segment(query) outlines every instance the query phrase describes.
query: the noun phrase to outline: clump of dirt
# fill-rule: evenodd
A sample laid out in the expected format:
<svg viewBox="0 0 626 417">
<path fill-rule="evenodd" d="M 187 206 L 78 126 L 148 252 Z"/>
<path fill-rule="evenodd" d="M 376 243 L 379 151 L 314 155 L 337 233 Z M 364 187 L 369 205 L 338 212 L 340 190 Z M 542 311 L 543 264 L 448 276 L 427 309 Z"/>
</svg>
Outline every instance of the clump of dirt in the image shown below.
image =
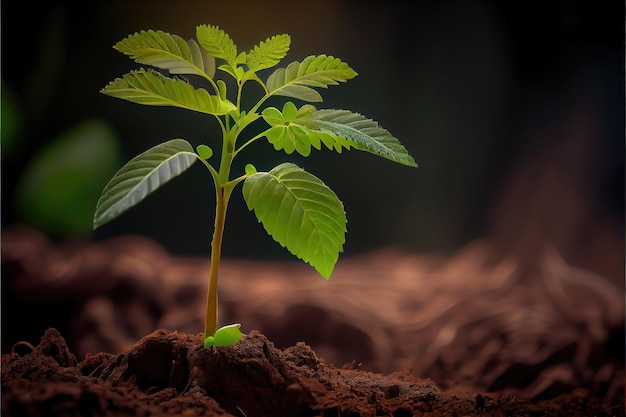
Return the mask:
<svg viewBox="0 0 626 417">
<path fill-rule="evenodd" d="M 487 239 L 471 243 L 453 256 L 409 253 L 388 249 L 345 258 L 335 267 L 331 285 L 303 262 L 223 259 L 220 265 L 220 317 L 222 323 L 242 323 L 244 332 L 258 330 L 282 350 L 303 340 L 327 363 L 339 367 L 354 360 L 361 370 L 385 374 L 403 370 L 419 378 L 430 378 L 446 391 L 461 386 L 470 391 L 513 395 L 528 400 L 546 400 L 573 392 L 607 403 L 624 403 L 624 284 L 570 264 L 556 251 L 547 247 L 539 254 L 524 261 L 514 256 L 498 256 L 498 247 Z M 64 334 L 70 350 L 82 361 L 88 353 L 104 352 L 116 354 L 129 352 L 137 340 L 159 328 L 194 334 L 203 326 L 209 259 L 173 255 L 155 242 L 140 236 L 126 235 L 95 242 L 55 242 L 35 229 L 17 225 L 2 228 L 1 264 L 2 276 L 2 314 L 2 351 L 7 353 L 18 340 L 36 341 L 49 326 Z"/>
<path fill-rule="evenodd" d="M 2 355 L 2 416 L 232 416 L 237 417 L 268 416 L 349 416 L 354 417 L 377 416 L 559 416 L 623 416 L 624 405 L 597 404 L 573 394 L 546 401 L 531 402 L 508 395 L 498 396 L 467 392 L 448 392 L 440 390 L 434 382 L 403 373 L 382 374 L 363 371 L 353 366 L 338 368 L 324 362 L 303 342 L 280 350 L 260 332 L 252 331 L 234 346 L 204 349 L 200 335 L 158 330 L 142 338 L 128 351 L 122 354 L 100 353 L 89 355 L 79 363 L 59 332 L 52 328 L 47 330 L 36 348 L 26 342 L 16 344 L 11 353 Z"/>
</svg>

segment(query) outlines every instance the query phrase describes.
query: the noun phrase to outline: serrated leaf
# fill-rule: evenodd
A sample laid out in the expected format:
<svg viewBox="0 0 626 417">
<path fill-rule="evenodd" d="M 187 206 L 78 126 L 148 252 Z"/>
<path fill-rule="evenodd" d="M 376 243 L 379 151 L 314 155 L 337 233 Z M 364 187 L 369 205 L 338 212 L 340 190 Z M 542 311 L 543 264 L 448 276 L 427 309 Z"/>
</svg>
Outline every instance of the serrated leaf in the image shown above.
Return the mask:
<svg viewBox="0 0 626 417">
<path fill-rule="evenodd" d="M 117 172 L 105 187 L 97 204 L 93 222 L 94 229 L 110 221 L 140 202 L 157 189 L 189 168 L 198 158 L 190 144 L 182 139 L 174 139 L 156 146 L 133 158 Z"/>
<path fill-rule="evenodd" d="M 273 67 L 279 63 L 286 55 L 289 49 L 291 40 L 289 35 L 285 34 L 274 36 L 254 47 L 247 55 L 246 62 L 250 71 L 257 71 Z"/>
<path fill-rule="evenodd" d="M 372 153 L 398 163 L 409 166 L 416 167 L 418 166 L 412 157 L 398 139 L 393 136 L 385 129 L 378 125 L 378 123 L 359 114 L 351 112 L 347 110 L 336 110 L 326 109 L 324 110 L 318 110 L 312 113 L 312 117 L 305 122 L 307 127 L 330 133 L 347 139 L 353 143 L 354 148 Z"/>
<path fill-rule="evenodd" d="M 172 106 L 214 115 L 223 115 L 237 109 L 235 105 L 231 102 L 215 95 L 211 95 L 204 89 L 196 89 L 188 83 L 182 80 L 169 78 L 153 70 L 138 69 L 114 80 L 100 91 L 104 94 L 140 104 L 158 106 Z"/>
<path fill-rule="evenodd" d="M 278 68 L 268 77 L 266 85 L 270 94 L 292 97 L 310 102 L 319 102 L 323 101 L 321 95 L 311 87 L 327 88 L 330 85 L 336 85 L 340 82 L 344 82 L 355 77 L 358 74 L 344 62 L 337 58 L 330 56 L 320 55 L 318 56 L 310 56 L 304 59 L 301 63 L 297 61 L 291 63 L 285 68 Z"/>
<path fill-rule="evenodd" d="M 325 278 L 329 278 L 344 244 L 347 223 L 343 205 L 334 192 L 323 183 L 320 179 L 291 163 L 284 163 L 267 172 L 259 172 L 247 178 L 243 185 L 243 195 L 249 209 L 253 211 L 268 233 L 279 243 L 296 256 L 311 265 Z"/>
<path fill-rule="evenodd" d="M 132 34 L 115 44 L 114 48 L 130 57 L 139 63 L 150 65 L 167 70 L 172 74 L 193 74 L 213 78 L 215 71 L 215 58 L 209 55 L 193 40 L 186 41 L 178 35 L 174 35 L 161 31 L 148 30 Z"/>
<path fill-rule="evenodd" d="M 236 46 L 228 34 L 214 25 L 201 25 L 196 28 L 196 36 L 201 46 L 211 55 L 217 58 L 226 60 L 231 66 L 235 67 L 238 55 Z"/>
<path fill-rule="evenodd" d="M 235 64 L 245 64 L 246 62 L 247 56 L 246 52 L 242 52 L 238 54 L 235 60 Z"/>
</svg>

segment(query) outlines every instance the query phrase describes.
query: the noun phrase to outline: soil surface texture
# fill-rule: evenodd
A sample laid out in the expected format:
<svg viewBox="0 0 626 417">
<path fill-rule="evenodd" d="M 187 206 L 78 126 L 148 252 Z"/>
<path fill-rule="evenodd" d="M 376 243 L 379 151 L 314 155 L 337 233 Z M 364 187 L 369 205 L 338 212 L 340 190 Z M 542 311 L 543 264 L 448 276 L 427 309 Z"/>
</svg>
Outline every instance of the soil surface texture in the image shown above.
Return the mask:
<svg viewBox="0 0 626 417">
<path fill-rule="evenodd" d="M 442 392 L 434 382 L 398 373 L 385 375 L 347 368 L 338 368 L 324 363 L 308 345 L 300 343 L 282 350 L 277 348 L 261 333 L 253 331 L 235 346 L 203 348 L 200 336 L 160 330 L 144 337 L 124 354 L 96 353 L 79 362 L 57 330 L 51 328 L 46 331 L 37 348 L 25 342 L 16 344 L 12 353 L 2 355 L 2 416 L 355 416 L 569 416 L 623 416 L 623 406 L 596 404 L 576 395 L 569 395 L 547 401 L 531 401 L 518 399 L 511 395 L 500 396 L 457 392 Z"/>
<path fill-rule="evenodd" d="M 202 327 L 209 260 L 172 255 L 149 239 L 126 235 L 97 242 L 54 242 L 36 230 L 18 225 L 2 229 L 2 416 L 325 416 L 484 416 L 624 417 L 624 274 L 588 269 L 572 263 L 552 246 L 538 246 L 528 257 L 498 253 L 499 244 L 486 240 L 474 242 L 452 256 L 414 254 L 388 249 L 340 260 L 329 283 L 301 262 L 223 259 L 220 270 L 220 323 L 241 323 L 245 338 L 235 346 L 204 349 L 198 332 Z"/>
</svg>

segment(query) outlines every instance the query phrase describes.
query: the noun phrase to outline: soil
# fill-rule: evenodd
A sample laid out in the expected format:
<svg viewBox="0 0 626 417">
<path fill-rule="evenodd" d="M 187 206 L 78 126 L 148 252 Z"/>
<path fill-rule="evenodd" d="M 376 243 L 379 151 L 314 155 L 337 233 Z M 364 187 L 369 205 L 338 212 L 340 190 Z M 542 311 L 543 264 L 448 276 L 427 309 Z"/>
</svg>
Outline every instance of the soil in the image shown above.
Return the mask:
<svg viewBox="0 0 626 417">
<path fill-rule="evenodd" d="M 220 285 L 221 322 L 242 322 L 243 340 L 234 346 L 204 349 L 196 329 L 201 329 L 207 261 L 173 256 L 149 240 L 130 235 L 97 243 L 54 243 L 33 229 L 17 227 L 2 230 L 3 311 L 2 416 L 354 416 L 533 416 L 624 416 L 624 325 L 623 284 L 573 266 L 548 249 L 537 263 L 528 267 L 511 258 L 498 258 L 489 242 L 477 242 L 449 259 L 385 251 L 342 261 L 328 283 L 299 263 L 224 260 Z"/>
<path fill-rule="evenodd" d="M 314 416 L 596 416 L 622 416 L 624 407 L 595 404 L 582 397 L 572 395 L 550 401 L 530 402 L 507 396 L 442 392 L 433 381 L 419 379 L 406 374 L 381 375 L 354 369 L 336 368 L 323 362 L 310 347 L 302 342 L 281 351 L 260 333 L 254 330 L 234 346 L 203 349 L 200 336 L 160 330 L 142 338 L 127 353 L 118 355 L 103 353 L 89 355 L 79 364 L 58 331 L 49 328 L 36 348 L 24 343 L 16 345 L 13 353 L 2 356 L 2 413 L 6 416 Z"/>
</svg>

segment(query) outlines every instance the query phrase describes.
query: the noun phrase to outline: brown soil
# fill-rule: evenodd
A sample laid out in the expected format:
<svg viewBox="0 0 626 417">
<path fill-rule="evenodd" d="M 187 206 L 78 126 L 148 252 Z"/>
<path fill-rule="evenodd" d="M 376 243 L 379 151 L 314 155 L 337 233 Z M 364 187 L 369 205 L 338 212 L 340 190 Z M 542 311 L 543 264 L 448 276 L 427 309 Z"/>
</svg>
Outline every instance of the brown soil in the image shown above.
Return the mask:
<svg viewBox="0 0 626 417">
<path fill-rule="evenodd" d="M 237 346 L 204 349 L 196 332 L 201 329 L 207 260 L 172 256 L 148 239 L 127 236 L 96 243 L 54 243 L 32 229 L 17 227 L 2 230 L 2 416 L 353 416 L 586 416 L 624 416 L 624 324 L 623 283 L 570 265 L 553 250 L 545 250 L 534 264 L 523 264 L 515 258 L 500 257 L 489 242 L 476 242 L 451 258 L 383 251 L 340 262 L 329 283 L 300 263 L 223 260 L 220 287 L 221 323 L 241 322 L 245 337 Z"/>
<path fill-rule="evenodd" d="M 13 353 L 2 356 L 2 415 L 10 416 L 395 416 L 622 416 L 624 407 L 593 404 L 582 397 L 572 395 L 550 401 L 524 401 L 515 397 L 441 392 L 433 381 L 420 379 L 404 374 L 381 375 L 354 369 L 341 369 L 325 364 L 304 342 L 280 351 L 258 331 L 252 332 L 235 346 L 203 349 L 200 336 L 159 330 L 141 339 L 127 353 L 118 355 L 103 353 L 88 356 L 80 364 L 68 349 L 64 339 L 55 329 L 48 329 L 35 349 L 25 343 L 16 345 Z"/>
</svg>

